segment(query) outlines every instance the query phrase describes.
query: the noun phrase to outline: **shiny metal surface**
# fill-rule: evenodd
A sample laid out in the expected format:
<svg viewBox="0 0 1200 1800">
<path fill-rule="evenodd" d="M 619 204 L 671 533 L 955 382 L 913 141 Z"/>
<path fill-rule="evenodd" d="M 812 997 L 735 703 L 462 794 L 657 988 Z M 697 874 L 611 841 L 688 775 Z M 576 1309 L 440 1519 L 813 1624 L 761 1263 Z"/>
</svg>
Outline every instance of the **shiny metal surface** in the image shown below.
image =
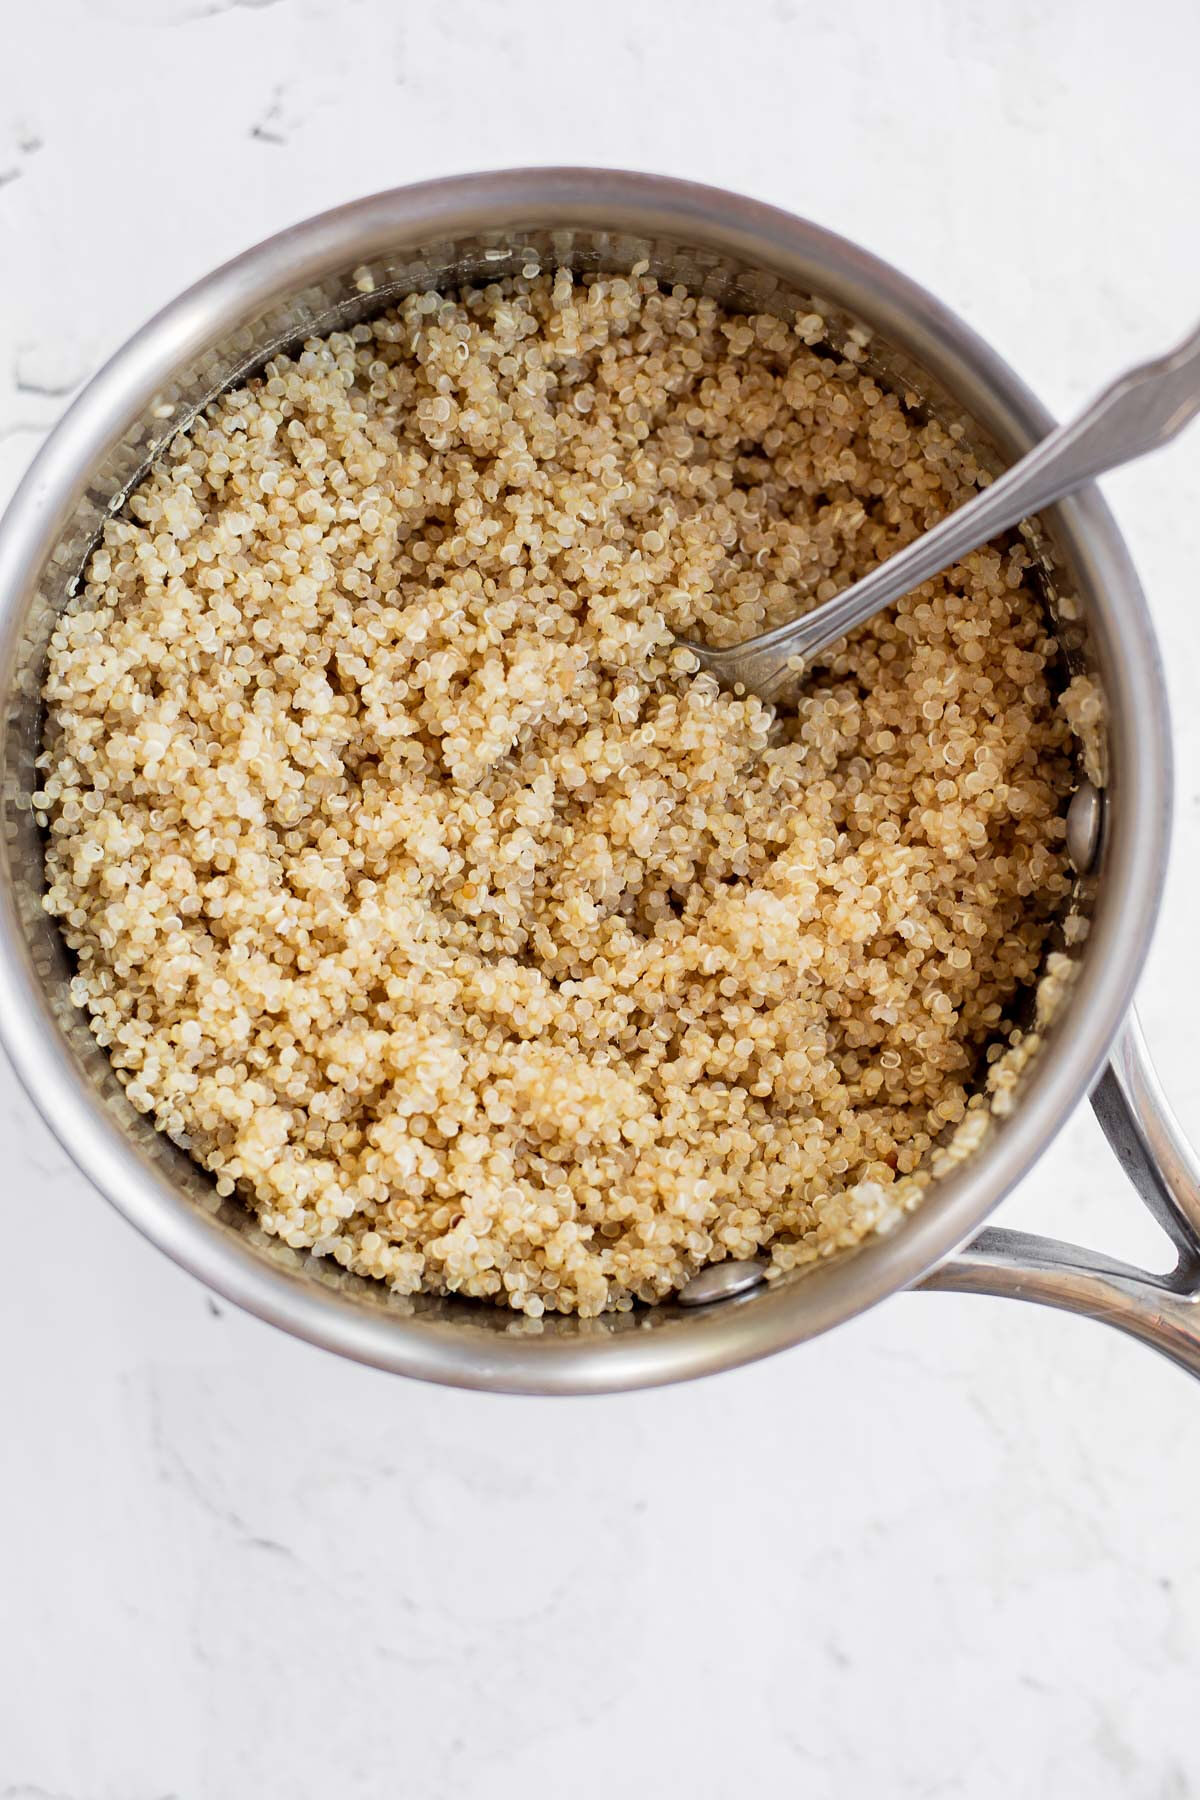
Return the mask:
<svg viewBox="0 0 1200 1800">
<path fill-rule="evenodd" d="M 1158 1082 L 1135 1015 L 1130 1018 L 1092 1095 L 1093 1109 L 1121 1165 L 1163 1231 L 1175 1257 L 1167 1273 L 1157 1275 L 1061 1242 L 1016 1231 L 985 1229 L 963 1253 L 937 1270 L 923 1285 L 930 1289 L 985 1293 L 1027 1300 L 1082 1314 L 1109 1324 L 1160 1352 L 1190 1374 L 1200 1377 L 1200 1162 L 1181 1131 Z"/>
<path fill-rule="evenodd" d="M 1013 1114 L 890 1235 L 720 1305 L 666 1306 L 593 1320 L 519 1318 L 463 1300 L 397 1296 L 267 1238 L 242 1206 L 218 1199 L 209 1178 L 134 1111 L 68 995 L 69 963 L 41 904 L 41 847 L 28 802 L 40 729 L 39 688 L 48 633 L 99 525 L 164 441 L 216 391 L 260 365 L 272 349 L 358 319 L 406 290 L 519 269 L 532 256 L 584 269 L 627 269 L 636 261 L 739 306 L 820 309 L 836 342 L 852 328 L 867 339 L 869 366 L 962 422 L 972 445 L 998 471 L 1047 435 L 1052 421 L 1012 373 L 971 331 L 913 283 L 847 242 L 777 210 L 707 188 L 629 173 L 545 169 L 450 179 L 376 196 L 294 227 L 217 271 L 147 324 L 88 386 L 44 446 L 0 526 L 0 1037 L 33 1100 L 93 1184 L 154 1244 L 222 1295 L 307 1340 L 381 1368 L 449 1384 L 515 1392 L 584 1393 L 649 1386 L 729 1368 L 816 1335 L 928 1275 L 977 1230 L 1091 1088 L 1125 1019 L 1155 917 L 1167 843 L 1171 764 L 1165 694 L 1146 606 L 1122 543 L 1098 494 L 1088 488 L 1044 516 L 1046 590 L 1078 597 L 1081 623 L 1059 629 L 1068 656 L 1098 676 L 1108 708 L 1109 809 L 1097 873 L 1080 887 L 1090 926 L 1076 980 L 1041 1054 L 1028 1065 Z M 940 1282 L 1016 1293 L 1033 1257 L 1001 1259 L 983 1241 L 939 1275 Z M 1101 1312 L 1067 1255 L 1047 1247 L 1039 1279 L 1056 1304 Z M 1148 1154 L 1169 1155 L 1174 1140 L 1148 1081 L 1134 1085 Z M 1162 1297 L 1132 1294 L 1145 1333 L 1165 1329 Z M 1167 1185 L 1178 1196 L 1190 1179 L 1182 1163 Z"/>
<path fill-rule="evenodd" d="M 1200 1257 L 1200 1161 L 1176 1121 L 1153 1067 L 1135 1014 L 1116 1042 L 1107 1067 L 1091 1096 L 1094 1111 L 1123 1169 L 1177 1251 L 1178 1271 L 1191 1269 Z"/>
<path fill-rule="evenodd" d="M 840 594 L 802 616 L 729 648 L 713 648 L 688 641 L 700 665 L 723 683 L 773 699 L 802 679 L 804 666 L 862 624 L 970 552 L 1108 470 L 1116 468 L 1170 442 L 1200 411 L 1200 331 L 1198 327 L 1173 351 L 1130 370 L 1111 383 L 1073 420 L 1057 428 L 976 496 Z"/>
<path fill-rule="evenodd" d="M 1103 820 L 1103 796 L 1091 781 L 1083 780 L 1073 795 L 1068 807 L 1066 822 L 1066 847 L 1072 866 L 1077 874 L 1086 875 L 1093 869 L 1099 851 Z"/>
<path fill-rule="evenodd" d="M 701 1270 L 677 1293 L 677 1304 L 686 1307 L 706 1306 L 726 1300 L 751 1291 L 766 1280 L 767 1265 L 758 1258 L 713 1264 Z"/>
</svg>

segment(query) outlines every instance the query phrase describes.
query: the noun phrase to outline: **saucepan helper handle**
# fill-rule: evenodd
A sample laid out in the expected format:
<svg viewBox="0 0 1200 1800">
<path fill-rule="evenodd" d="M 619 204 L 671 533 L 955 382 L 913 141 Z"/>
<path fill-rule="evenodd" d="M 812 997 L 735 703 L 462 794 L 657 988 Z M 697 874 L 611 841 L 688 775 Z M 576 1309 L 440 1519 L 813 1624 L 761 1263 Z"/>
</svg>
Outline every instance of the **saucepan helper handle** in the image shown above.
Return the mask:
<svg viewBox="0 0 1200 1800">
<path fill-rule="evenodd" d="M 1159 1276 L 1060 1241 L 1013 1230 L 987 1227 L 964 1249 L 919 1284 L 930 1290 L 984 1293 L 1022 1299 L 1078 1313 L 1107 1323 L 1161 1352 L 1191 1374 L 1200 1378 L 1200 1160 L 1183 1134 L 1159 1085 L 1135 1012 L 1131 1014 L 1092 1095 L 1093 1108 L 1113 1150 L 1143 1200 L 1176 1249 L 1178 1263 L 1168 1275 Z"/>
</svg>

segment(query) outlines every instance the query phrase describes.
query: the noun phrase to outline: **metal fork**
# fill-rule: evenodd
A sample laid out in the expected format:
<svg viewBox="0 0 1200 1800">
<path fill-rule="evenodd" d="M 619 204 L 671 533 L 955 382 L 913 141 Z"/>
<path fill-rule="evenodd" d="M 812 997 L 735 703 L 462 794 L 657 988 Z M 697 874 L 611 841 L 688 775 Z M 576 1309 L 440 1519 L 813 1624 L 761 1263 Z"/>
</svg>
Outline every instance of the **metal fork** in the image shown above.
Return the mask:
<svg viewBox="0 0 1200 1800">
<path fill-rule="evenodd" d="M 732 647 L 716 648 L 680 640 L 721 683 L 772 700 L 801 679 L 805 665 L 856 627 L 990 539 L 1106 471 L 1133 460 L 1171 441 L 1200 410 L 1200 330 L 1199 326 L 1172 351 L 1126 372 L 1100 393 L 1072 422 L 1062 425 L 979 494 L 849 588 L 807 614 Z"/>
</svg>

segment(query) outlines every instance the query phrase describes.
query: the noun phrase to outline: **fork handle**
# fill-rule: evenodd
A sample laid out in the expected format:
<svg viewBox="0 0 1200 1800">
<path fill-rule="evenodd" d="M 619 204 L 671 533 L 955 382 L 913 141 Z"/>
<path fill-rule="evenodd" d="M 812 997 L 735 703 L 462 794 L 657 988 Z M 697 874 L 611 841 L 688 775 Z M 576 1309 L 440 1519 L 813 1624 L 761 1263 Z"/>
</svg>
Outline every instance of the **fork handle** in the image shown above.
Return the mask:
<svg viewBox="0 0 1200 1800">
<path fill-rule="evenodd" d="M 981 492 L 841 594 L 799 618 L 734 647 L 715 651 L 693 644 L 702 665 L 728 684 L 739 682 L 765 699 L 773 698 L 794 677 L 788 663 L 797 656 L 805 663 L 897 600 L 989 540 L 1102 473 L 1133 460 L 1171 441 L 1200 409 L 1200 325 L 1172 351 L 1126 372 L 1100 393 L 1074 420 L 1060 426 Z"/>
</svg>

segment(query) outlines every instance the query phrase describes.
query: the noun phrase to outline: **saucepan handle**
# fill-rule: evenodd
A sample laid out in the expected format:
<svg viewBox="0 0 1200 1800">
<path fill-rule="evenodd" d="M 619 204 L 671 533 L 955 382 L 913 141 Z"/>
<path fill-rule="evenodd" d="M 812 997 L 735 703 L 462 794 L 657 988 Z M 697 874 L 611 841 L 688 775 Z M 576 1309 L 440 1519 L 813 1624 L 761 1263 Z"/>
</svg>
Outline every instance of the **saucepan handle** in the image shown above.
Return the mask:
<svg viewBox="0 0 1200 1800">
<path fill-rule="evenodd" d="M 986 1228 L 964 1250 L 923 1280 L 924 1289 L 1003 1295 L 1080 1313 L 1111 1325 L 1157 1350 L 1193 1375 L 1200 1378 L 1200 1160 L 1185 1138 L 1158 1083 L 1136 1015 L 1132 1013 L 1092 1094 L 1093 1108 L 1115 1154 L 1152 1215 L 1167 1234 L 1178 1256 L 1175 1268 L 1162 1277 L 1060 1241 L 1006 1229 Z"/>
</svg>

